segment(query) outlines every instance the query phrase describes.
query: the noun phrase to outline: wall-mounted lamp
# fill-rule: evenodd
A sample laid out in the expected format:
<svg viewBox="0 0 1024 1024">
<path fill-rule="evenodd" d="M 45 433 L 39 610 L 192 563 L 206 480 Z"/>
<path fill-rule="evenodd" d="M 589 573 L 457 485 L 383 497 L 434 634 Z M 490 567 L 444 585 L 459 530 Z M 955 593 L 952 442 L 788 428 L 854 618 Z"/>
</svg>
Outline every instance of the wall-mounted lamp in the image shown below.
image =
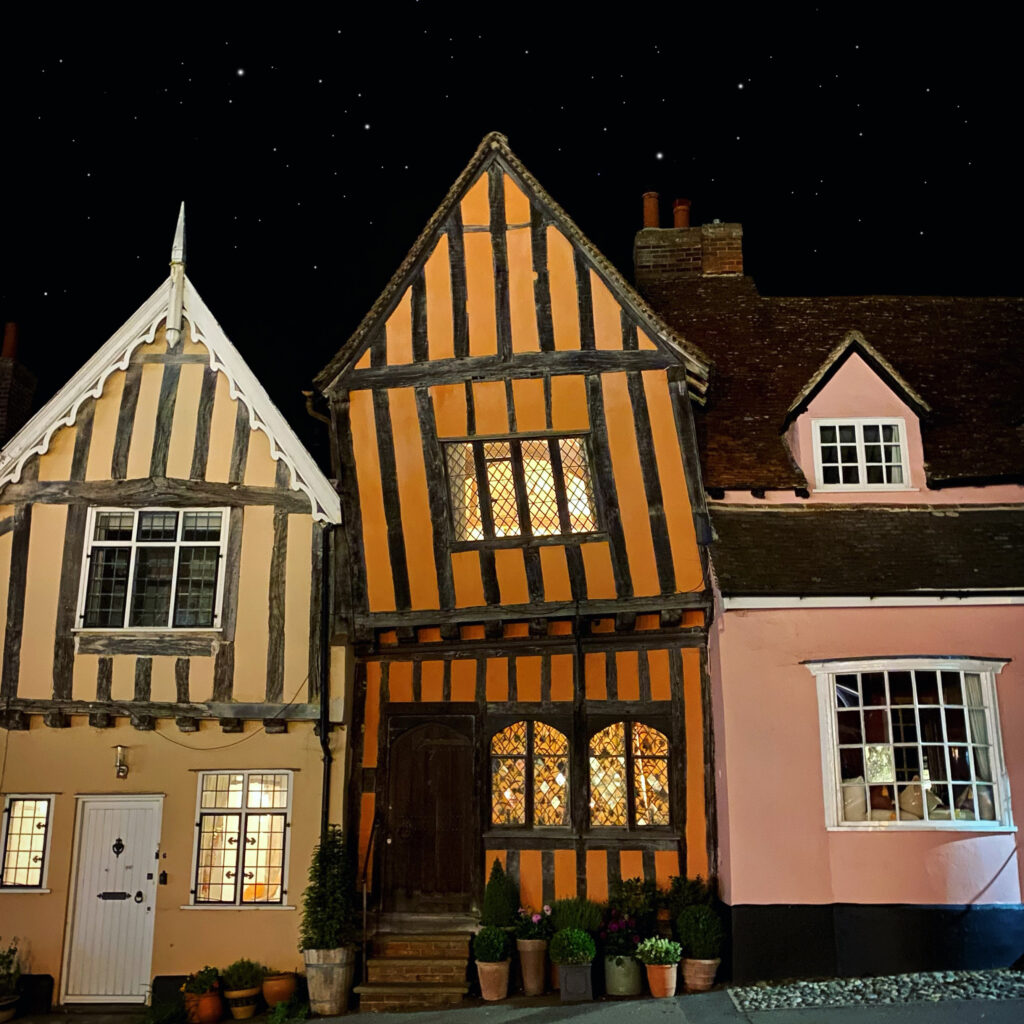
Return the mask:
<svg viewBox="0 0 1024 1024">
<path fill-rule="evenodd" d="M 115 767 L 116 777 L 119 779 L 127 779 L 129 772 L 129 768 L 126 759 L 126 749 L 122 744 L 115 747 L 116 752 Z"/>
</svg>

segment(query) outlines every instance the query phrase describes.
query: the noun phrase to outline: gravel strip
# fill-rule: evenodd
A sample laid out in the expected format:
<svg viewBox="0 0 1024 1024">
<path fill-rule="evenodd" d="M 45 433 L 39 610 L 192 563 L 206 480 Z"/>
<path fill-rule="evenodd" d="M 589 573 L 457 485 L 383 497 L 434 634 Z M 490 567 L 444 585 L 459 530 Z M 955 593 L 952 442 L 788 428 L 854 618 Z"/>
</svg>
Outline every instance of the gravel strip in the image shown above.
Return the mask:
<svg viewBox="0 0 1024 1024">
<path fill-rule="evenodd" d="M 767 984 L 728 989 L 729 994 L 738 1011 L 745 1012 L 781 1009 L 893 1004 L 955 1000 L 997 1000 L 1024 997 L 1024 972 L 1006 968 L 986 971 L 945 971 L 864 978 L 803 981 L 771 986 Z"/>
</svg>

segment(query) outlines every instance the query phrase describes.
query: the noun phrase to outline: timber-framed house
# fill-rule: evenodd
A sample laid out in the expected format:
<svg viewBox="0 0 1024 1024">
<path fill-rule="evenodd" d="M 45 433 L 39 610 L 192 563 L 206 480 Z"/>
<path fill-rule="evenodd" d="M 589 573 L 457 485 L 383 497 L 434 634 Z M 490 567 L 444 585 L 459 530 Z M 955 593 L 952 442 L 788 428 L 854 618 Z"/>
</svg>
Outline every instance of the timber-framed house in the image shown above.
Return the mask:
<svg viewBox="0 0 1024 1024">
<path fill-rule="evenodd" d="M 706 389 L 708 364 L 701 352 L 667 327 L 587 239 L 495 133 L 487 136 L 362 324 L 315 381 L 330 406 L 335 474 L 340 480 L 346 554 L 336 562 L 335 629 L 354 641 L 355 676 L 349 805 L 351 827 L 381 915 L 469 915 L 479 907 L 487 868 L 497 858 L 518 883 L 524 906 L 576 894 L 602 900 L 615 879 L 641 876 L 667 886 L 670 876 L 713 871 L 713 787 L 705 650 L 710 607 L 704 549 L 706 530 L 690 407 Z"/>
<path fill-rule="evenodd" d="M 329 731 L 329 678 L 322 583 L 329 529 L 340 517 L 338 497 L 185 275 L 183 211 L 168 279 L 0 451 L 0 628 L 2 635 L 0 766 L 0 918 L 5 936 L 17 935 L 32 1004 L 145 1002 L 155 975 L 179 977 L 240 952 L 266 963 L 295 966 L 299 900 L 312 849 L 331 808 L 324 786 L 343 733 Z M 340 819 L 341 786 L 334 786 L 334 820 Z"/>
</svg>

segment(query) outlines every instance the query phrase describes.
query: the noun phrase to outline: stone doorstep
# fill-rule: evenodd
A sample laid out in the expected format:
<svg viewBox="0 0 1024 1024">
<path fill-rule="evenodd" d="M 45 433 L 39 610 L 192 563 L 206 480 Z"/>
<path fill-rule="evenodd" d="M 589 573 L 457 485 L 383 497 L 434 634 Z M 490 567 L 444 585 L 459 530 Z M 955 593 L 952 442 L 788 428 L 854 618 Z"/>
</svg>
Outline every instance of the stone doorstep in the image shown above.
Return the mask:
<svg viewBox="0 0 1024 1024">
<path fill-rule="evenodd" d="M 467 966 L 466 957 L 454 958 L 371 957 L 366 960 L 369 983 L 396 982 L 430 982 L 460 984 L 465 982 Z"/>
<path fill-rule="evenodd" d="M 468 991 L 468 985 L 400 983 L 364 984 L 356 986 L 354 990 L 360 999 L 360 1011 L 369 1011 L 431 1009 L 460 1003 Z"/>
<path fill-rule="evenodd" d="M 377 933 L 373 939 L 373 947 L 376 957 L 426 959 L 445 959 L 464 958 L 468 960 L 470 934 L 465 932 L 413 934 L 403 933 Z"/>
</svg>

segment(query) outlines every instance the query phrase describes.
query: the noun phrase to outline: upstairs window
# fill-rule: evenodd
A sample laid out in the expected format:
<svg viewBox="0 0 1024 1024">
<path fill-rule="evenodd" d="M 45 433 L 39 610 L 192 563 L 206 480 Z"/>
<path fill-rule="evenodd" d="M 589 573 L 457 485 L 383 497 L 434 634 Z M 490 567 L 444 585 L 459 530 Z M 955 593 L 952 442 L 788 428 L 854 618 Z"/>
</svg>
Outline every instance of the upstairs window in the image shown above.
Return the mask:
<svg viewBox="0 0 1024 1024">
<path fill-rule="evenodd" d="M 456 542 L 468 542 L 553 537 L 594 532 L 598 527 L 585 440 L 583 436 L 541 437 L 520 436 L 503 439 L 461 441 L 444 444 Z"/>
<path fill-rule="evenodd" d="M 905 423 L 901 420 L 852 419 L 848 420 L 813 420 L 816 484 L 819 489 L 853 490 L 870 490 L 908 487 L 908 480 Z"/>
<path fill-rule="evenodd" d="M 86 629 L 116 629 L 219 628 L 223 582 L 221 567 L 226 545 L 228 509 L 92 509 L 88 515 L 83 576 L 79 608 L 79 626 Z"/>
<path fill-rule="evenodd" d="M 568 740 L 564 734 L 544 722 L 520 721 L 497 733 L 491 743 L 492 825 L 517 825 L 556 826 L 569 824 L 568 780 Z"/>
</svg>

